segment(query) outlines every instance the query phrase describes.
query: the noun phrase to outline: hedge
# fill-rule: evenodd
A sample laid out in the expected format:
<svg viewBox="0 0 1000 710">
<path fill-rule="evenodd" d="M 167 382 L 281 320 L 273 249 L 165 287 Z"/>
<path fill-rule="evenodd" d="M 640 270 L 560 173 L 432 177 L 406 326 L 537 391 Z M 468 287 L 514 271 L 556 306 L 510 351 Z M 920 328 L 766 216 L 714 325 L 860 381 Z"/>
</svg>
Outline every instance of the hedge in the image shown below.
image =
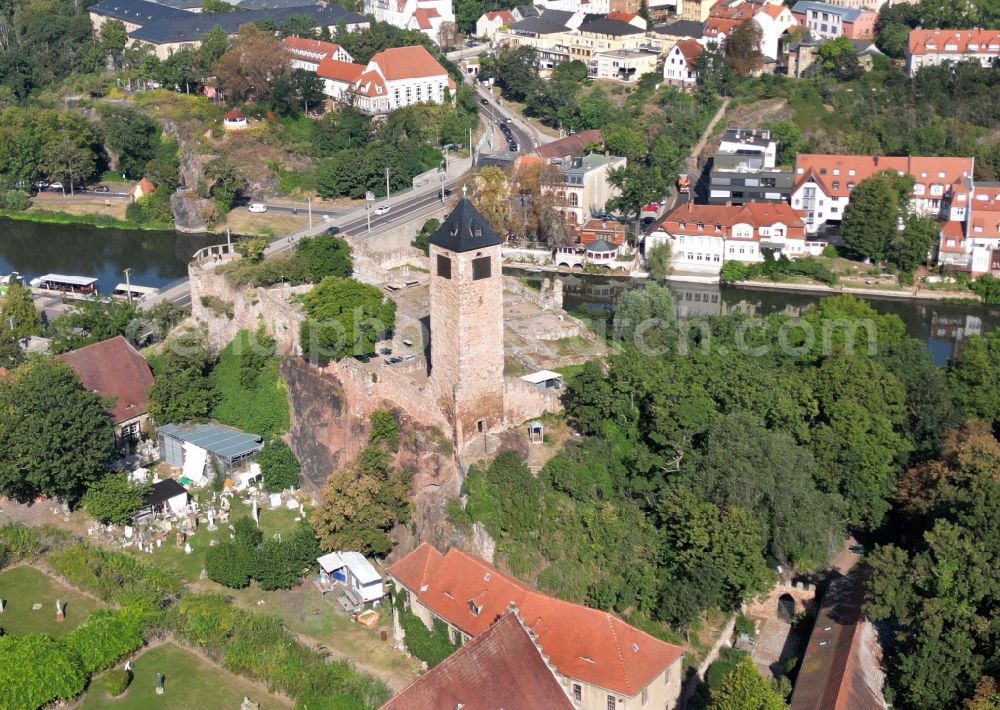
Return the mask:
<svg viewBox="0 0 1000 710">
<path fill-rule="evenodd" d="M 0 707 L 10 710 L 33 710 L 58 700 L 69 700 L 76 697 L 84 690 L 87 680 L 87 675 L 80 657 L 66 645 L 48 636 L 36 634 L 0 637 Z"/>
<path fill-rule="evenodd" d="M 103 681 L 106 692 L 113 697 L 119 696 L 125 692 L 131 681 L 131 674 L 123 669 L 113 669 L 104 674 Z"/>
<path fill-rule="evenodd" d="M 65 577 L 73 584 L 104 600 L 122 605 L 142 605 L 146 612 L 160 607 L 165 599 L 178 595 L 184 587 L 176 573 L 148 565 L 125 553 L 110 551 L 81 542 L 49 555 L 48 562 L 55 571 Z M 153 619 L 148 617 L 145 623 L 153 623 Z"/>
<path fill-rule="evenodd" d="M 429 667 L 433 667 L 449 656 L 461 645 L 450 641 L 447 625 L 435 618 L 432 630 L 428 630 L 424 623 L 404 604 L 402 593 L 396 597 L 396 608 L 399 615 L 400 624 L 404 632 L 406 647 L 413 655 L 425 662 Z"/>
<path fill-rule="evenodd" d="M 123 658 L 141 647 L 145 643 L 141 633 L 143 614 L 135 608 L 124 608 L 120 610 L 101 610 L 94 613 L 83 623 L 63 638 L 64 643 L 81 658 L 85 670 L 88 674 L 110 668 Z"/>
</svg>

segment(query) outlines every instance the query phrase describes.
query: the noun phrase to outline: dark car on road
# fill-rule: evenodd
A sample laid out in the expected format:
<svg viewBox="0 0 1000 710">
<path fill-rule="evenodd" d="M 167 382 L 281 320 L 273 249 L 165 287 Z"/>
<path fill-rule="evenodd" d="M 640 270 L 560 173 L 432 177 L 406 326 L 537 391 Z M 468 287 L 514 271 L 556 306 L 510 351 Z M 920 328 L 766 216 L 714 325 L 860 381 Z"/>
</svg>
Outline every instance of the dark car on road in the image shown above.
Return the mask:
<svg viewBox="0 0 1000 710">
<path fill-rule="evenodd" d="M 325 231 L 326 234 L 335 235 L 341 232 L 341 228 L 337 226 L 330 226 Z"/>
<path fill-rule="evenodd" d="M 489 105 L 489 101 L 486 99 L 484 98 L 480 100 L 480 103 L 485 106 L 487 106 Z"/>
<path fill-rule="evenodd" d="M 105 193 L 110 192 L 109 186 L 105 185 L 96 185 L 90 188 L 91 191 L 101 193 Z"/>
</svg>

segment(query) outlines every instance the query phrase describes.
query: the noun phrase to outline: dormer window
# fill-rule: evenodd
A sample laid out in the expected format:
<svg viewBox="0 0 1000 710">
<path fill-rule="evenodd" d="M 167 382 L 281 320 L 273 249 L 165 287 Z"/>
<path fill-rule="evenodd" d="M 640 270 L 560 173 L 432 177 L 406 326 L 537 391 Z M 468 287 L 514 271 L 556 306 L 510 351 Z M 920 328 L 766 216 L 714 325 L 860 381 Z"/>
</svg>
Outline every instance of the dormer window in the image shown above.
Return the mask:
<svg viewBox="0 0 1000 710">
<path fill-rule="evenodd" d="M 473 615 L 478 616 L 480 612 L 480 607 L 476 604 L 474 600 L 470 599 L 468 603 L 471 611 Z"/>
<path fill-rule="evenodd" d="M 820 175 L 826 175 L 827 173 L 827 169 L 825 168 L 820 168 L 820 172 L 819 170 Z"/>
<path fill-rule="evenodd" d="M 697 228 L 698 230 L 702 230 L 704 229 L 704 225 L 702 222 L 698 222 L 697 224 Z"/>
<path fill-rule="evenodd" d="M 848 175 L 851 176 L 855 176 L 856 172 L 854 169 L 849 169 L 848 171 Z"/>
<path fill-rule="evenodd" d="M 840 169 L 836 169 L 836 167 L 833 171 L 833 175 L 835 176 L 839 176 L 840 174 Z"/>
</svg>

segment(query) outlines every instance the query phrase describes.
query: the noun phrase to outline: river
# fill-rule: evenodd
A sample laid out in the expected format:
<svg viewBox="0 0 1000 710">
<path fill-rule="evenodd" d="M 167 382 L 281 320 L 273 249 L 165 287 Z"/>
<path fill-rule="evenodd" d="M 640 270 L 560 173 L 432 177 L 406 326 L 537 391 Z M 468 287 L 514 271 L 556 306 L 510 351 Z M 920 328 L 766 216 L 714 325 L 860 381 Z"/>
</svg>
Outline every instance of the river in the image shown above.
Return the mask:
<svg viewBox="0 0 1000 710">
<path fill-rule="evenodd" d="M 129 267 L 131 284 L 153 287 L 161 287 L 187 275 L 187 263 L 199 248 L 225 240 L 218 235 L 192 235 L 169 231 L 126 230 L 78 225 L 49 224 L 0 218 L 0 275 L 16 271 L 27 281 L 36 276 L 53 273 L 95 277 L 99 279 L 98 289 L 104 295 L 110 294 L 117 284 L 125 281 L 123 270 Z"/>
<path fill-rule="evenodd" d="M 1000 326 L 1000 306 L 950 303 L 924 300 L 865 298 L 879 313 L 894 313 L 902 319 L 908 333 L 924 342 L 937 363 L 943 365 L 951 358 L 960 356 L 963 344 L 969 335 L 985 333 Z M 816 294 L 736 288 L 711 285 L 672 283 L 668 284 L 676 302 L 678 317 L 682 319 L 740 313 L 762 316 L 778 312 L 785 312 L 795 317 L 823 296 Z M 603 317 L 614 305 L 621 292 L 642 283 L 625 278 L 565 274 L 559 276 L 563 283 L 565 309 L 575 314 Z M 544 280 L 553 278 L 553 274 L 508 270 L 509 274 L 528 279 L 528 283 L 538 288 Z"/>
</svg>

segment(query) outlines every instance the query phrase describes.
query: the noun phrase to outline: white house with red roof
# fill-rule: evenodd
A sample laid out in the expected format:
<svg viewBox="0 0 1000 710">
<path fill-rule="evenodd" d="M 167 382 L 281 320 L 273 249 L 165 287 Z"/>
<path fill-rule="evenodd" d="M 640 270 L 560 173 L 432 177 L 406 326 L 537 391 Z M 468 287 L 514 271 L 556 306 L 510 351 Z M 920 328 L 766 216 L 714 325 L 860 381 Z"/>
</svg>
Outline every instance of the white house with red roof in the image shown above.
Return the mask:
<svg viewBox="0 0 1000 710">
<path fill-rule="evenodd" d="M 443 554 L 427 542 L 388 568 L 388 576 L 413 613 L 430 629 L 437 618 L 446 624 L 453 640 L 461 639 L 464 644 L 486 632 L 513 605 L 575 706 L 581 710 L 645 710 L 677 707 L 681 694 L 683 649 L 642 632 L 611 613 L 550 597 L 503 573 L 482 560 L 453 548 Z"/>
<path fill-rule="evenodd" d="M 974 277 L 986 274 L 1000 276 L 1000 183 L 973 183 L 969 181 L 964 218 L 946 221 L 941 224 L 938 262 L 948 268 L 967 272 Z"/>
<path fill-rule="evenodd" d="M 341 45 L 312 38 L 305 38 L 297 36 L 288 36 L 282 40 L 282 44 L 291 57 L 292 67 L 304 69 L 308 71 L 316 72 L 322 60 L 328 57 L 341 62 L 353 62 L 353 58 Z"/>
<path fill-rule="evenodd" d="M 703 29 L 702 43 L 713 42 L 722 43 L 738 25 L 750 20 L 755 21 L 761 30 L 761 51 L 764 56 L 773 60 L 778 57 L 780 36 L 799 23 L 789 7 L 780 2 L 751 2 L 747 0 L 731 0 L 716 4 L 712 9 Z"/>
<path fill-rule="evenodd" d="M 750 202 L 743 205 L 703 205 L 690 202 L 679 206 L 664 216 L 647 231 L 644 245 L 646 253 L 659 244 L 670 243 L 672 264 L 676 270 L 713 274 L 718 274 L 727 261 L 758 263 L 764 261 L 764 250 L 771 249 L 778 256 L 793 258 L 821 253 L 824 244 L 807 240 L 805 227 L 800 214 L 786 203 Z"/>
<path fill-rule="evenodd" d="M 900 175 L 908 174 L 916 180 L 910 206 L 916 213 L 944 220 L 965 220 L 969 180 L 973 176 L 974 159 L 970 157 L 894 157 L 855 155 L 804 154 L 797 155 L 794 184 L 791 194 L 791 207 L 804 212 L 807 233 L 812 234 L 823 229 L 828 222 L 839 223 L 849 202 L 851 192 L 858 183 L 883 171 L 894 171 Z"/>
<path fill-rule="evenodd" d="M 373 56 L 364 68 L 350 91 L 353 104 L 360 111 L 373 115 L 386 114 L 398 108 L 422 102 L 441 103 L 445 101 L 446 89 L 454 92 L 456 85 L 445 70 L 423 45 L 387 49 Z"/>
<path fill-rule="evenodd" d="M 337 101 L 347 100 L 349 94 L 357 83 L 367 66 L 349 61 L 342 61 L 331 56 L 327 56 L 322 59 L 316 70 L 316 75 L 324 81 L 324 94 Z"/>
<path fill-rule="evenodd" d="M 693 87 L 696 83 L 695 63 L 702 50 L 702 46 L 696 39 L 681 39 L 668 54 L 664 59 L 663 78 L 669 85 L 685 87 Z"/>
<path fill-rule="evenodd" d="M 421 32 L 438 44 L 441 25 L 446 22 L 455 23 L 453 0 L 364 0 L 364 14 L 374 16 L 375 20 L 385 22 L 397 27 Z"/>
<path fill-rule="evenodd" d="M 519 15 L 515 15 L 516 10 L 502 9 L 500 10 L 488 11 L 479 17 L 476 23 L 476 37 L 485 38 L 492 40 L 501 28 L 508 26 L 521 19 Z"/>
<path fill-rule="evenodd" d="M 909 76 L 913 77 L 921 67 L 938 65 L 946 62 L 977 61 L 985 68 L 989 68 L 1000 56 L 1000 30 L 993 29 L 946 30 L 932 29 L 915 29 L 910 31 L 905 51 L 906 69 Z"/>
</svg>

